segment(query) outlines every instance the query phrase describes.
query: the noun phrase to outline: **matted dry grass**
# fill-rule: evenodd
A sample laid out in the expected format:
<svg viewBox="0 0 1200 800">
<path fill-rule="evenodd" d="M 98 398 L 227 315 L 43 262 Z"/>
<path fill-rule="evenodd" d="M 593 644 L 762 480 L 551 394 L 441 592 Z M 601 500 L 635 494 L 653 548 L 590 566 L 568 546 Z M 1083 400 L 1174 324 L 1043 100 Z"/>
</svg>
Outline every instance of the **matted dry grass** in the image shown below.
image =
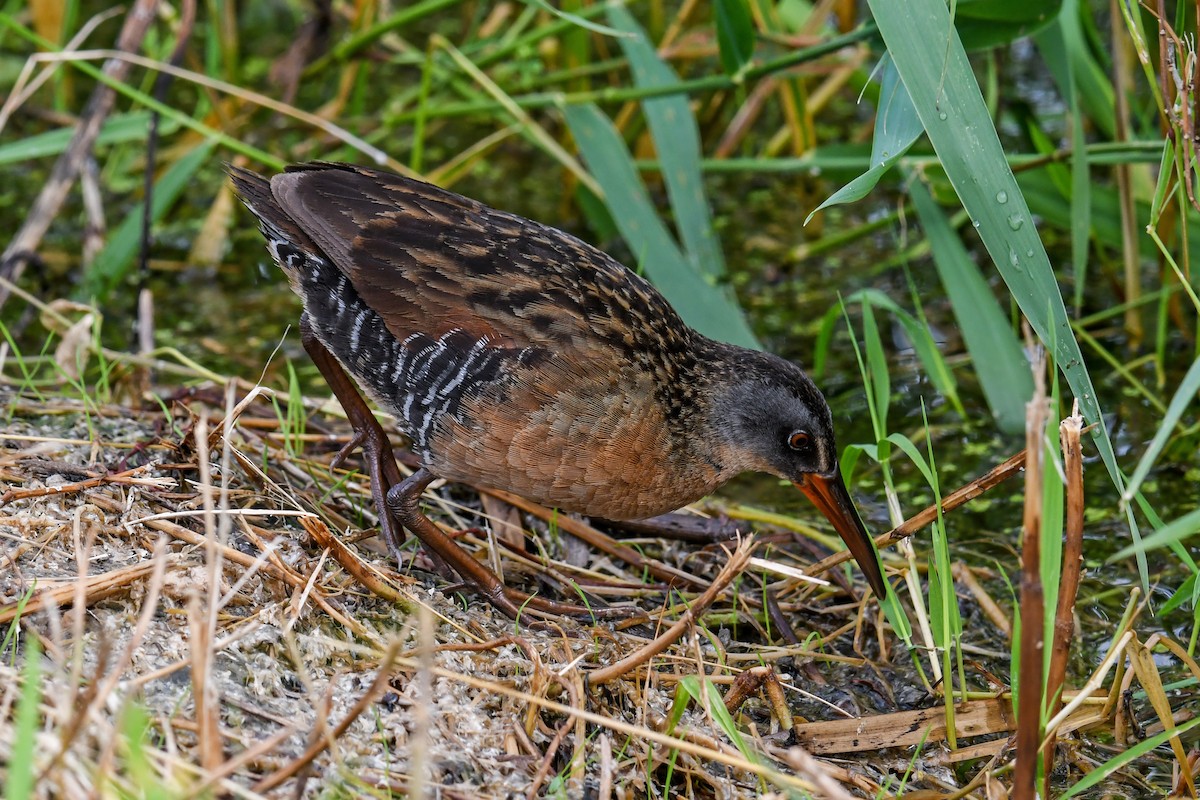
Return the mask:
<svg viewBox="0 0 1200 800">
<path fill-rule="evenodd" d="M 946 735 L 944 710 L 913 676 L 909 654 L 897 646 L 873 601 L 865 607 L 837 588 L 780 575 L 820 556 L 791 531 L 765 530 L 750 539 L 698 546 L 643 539 L 619 543 L 582 521 L 526 512 L 462 487 L 441 487 L 427 495 L 428 509 L 448 530 L 473 530 L 459 539 L 516 585 L 565 601 L 577 601 L 572 582 L 609 602 L 635 603 L 646 612 L 625 623 L 593 625 L 569 620 L 508 620 L 471 594 L 448 591 L 417 547 L 401 571 L 369 535 L 374 519 L 363 477 L 327 467 L 349 432 L 333 418 L 314 416 L 332 431 L 284 434 L 266 392 L 192 392 L 163 411 L 4 396 L 9 413 L 0 464 L 0 621 L 20 628 L 0 667 L 0 757 L 12 759 L 19 699 L 29 690 L 20 670 L 33 638 L 41 644 L 40 713 L 33 763 L 38 796 L 75 797 L 150 792 L 182 798 L 213 791 L 238 796 L 641 797 L 663 793 L 688 797 L 815 796 L 837 798 L 923 790 L 950 797 L 986 793 L 990 771 L 1002 763 L 1013 721 L 1008 697 L 979 697 L 957 708 L 958 751 L 934 746 Z M 1060 733 L 1105 719 L 1113 708 L 1102 692 L 1082 703 Z M 682 619 L 682 631 L 652 655 L 647 642 Z M 953 765 L 967 759 L 982 759 L 965 782 Z M 686 576 L 683 589 L 669 591 L 656 575 Z M 696 598 L 715 581 L 706 612 Z M 758 560 L 732 576 L 752 547 Z M 535 531 L 534 537 L 512 538 L 516 525 Z"/>
</svg>

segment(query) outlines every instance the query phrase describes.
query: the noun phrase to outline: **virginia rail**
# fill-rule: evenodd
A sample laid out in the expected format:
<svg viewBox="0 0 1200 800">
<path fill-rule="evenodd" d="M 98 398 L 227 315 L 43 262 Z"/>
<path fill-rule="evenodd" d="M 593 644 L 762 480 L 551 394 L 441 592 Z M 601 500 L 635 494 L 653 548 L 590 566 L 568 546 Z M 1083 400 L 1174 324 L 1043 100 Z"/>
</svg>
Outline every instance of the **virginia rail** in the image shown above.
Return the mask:
<svg viewBox="0 0 1200 800">
<path fill-rule="evenodd" d="M 839 473 L 830 408 L 802 369 L 778 357 L 712 340 L 689 328 L 653 286 L 607 255 L 563 231 L 501 211 L 427 183 L 364 167 L 320 162 L 293 166 L 269 180 L 250 171 L 229 168 L 236 190 L 260 223 L 270 251 L 304 304 L 301 326 L 304 345 L 346 410 L 357 434 L 340 456 L 362 445 L 384 538 L 395 553 L 403 539 L 396 522 L 411 530 L 446 564 L 511 617 L 531 598 L 509 588 L 420 513 L 418 496 L 435 477 L 511 492 L 547 506 L 610 519 L 637 519 L 665 513 L 698 499 L 744 471 L 765 472 L 794 482 L 832 522 L 881 598 L 887 589 L 876 554 Z M 347 370 L 377 404 L 393 414 L 424 466 L 403 481 L 383 431 L 346 374 Z M 532 597 L 533 607 L 552 612 L 565 607 Z"/>
</svg>

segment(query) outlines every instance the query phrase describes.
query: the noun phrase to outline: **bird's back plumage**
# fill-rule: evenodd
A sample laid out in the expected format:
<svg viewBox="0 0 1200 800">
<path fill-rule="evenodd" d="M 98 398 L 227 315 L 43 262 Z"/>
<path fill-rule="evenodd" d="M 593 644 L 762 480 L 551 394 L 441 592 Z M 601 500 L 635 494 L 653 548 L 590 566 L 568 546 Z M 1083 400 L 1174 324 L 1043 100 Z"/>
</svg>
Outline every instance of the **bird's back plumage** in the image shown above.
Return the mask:
<svg viewBox="0 0 1200 800">
<path fill-rule="evenodd" d="M 672 510 L 709 492 L 731 475 L 700 443 L 686 442 L 690 418 L 701 412 L 693 386 L 703 376 L 696 364 L 719 348 L 689 328 L 654 288 L 607 255 L 565 232 L 494 209 L 427 183 L 360 167 L 317 163 L 292 169 L 268 181 L 245 170 L 230 170 L 240 196 L 261 221 L 272 252 L 302 300 L 316 335 L 379 404 L 394 414 L 432 472 L 443 477 L 511 491 L 554 506 L 612 518 L 643 517 Z"/>
</svg>

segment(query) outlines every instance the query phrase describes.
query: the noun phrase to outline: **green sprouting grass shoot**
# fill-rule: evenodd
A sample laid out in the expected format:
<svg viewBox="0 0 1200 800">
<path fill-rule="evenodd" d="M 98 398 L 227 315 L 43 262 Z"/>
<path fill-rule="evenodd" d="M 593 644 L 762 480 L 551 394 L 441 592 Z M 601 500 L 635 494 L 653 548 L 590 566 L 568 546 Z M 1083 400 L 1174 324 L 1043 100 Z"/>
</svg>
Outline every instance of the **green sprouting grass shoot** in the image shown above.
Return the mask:
<svg viewBox="0 0 1200 800">
<path fill-rule="evenodd" d="M 36 763 L 37 739 L 39 732 L 39 710 L 42 698 L 41 679 L 41 647 L 36 635 L 25 638 L 24 661 L 21 677 L 22 684 L 16 707 L 13 731 L 12 750 L 8 766 L 8 779 L 5 794 L 6 800 L 23 800 L 33 796 Z"/>
</svg>

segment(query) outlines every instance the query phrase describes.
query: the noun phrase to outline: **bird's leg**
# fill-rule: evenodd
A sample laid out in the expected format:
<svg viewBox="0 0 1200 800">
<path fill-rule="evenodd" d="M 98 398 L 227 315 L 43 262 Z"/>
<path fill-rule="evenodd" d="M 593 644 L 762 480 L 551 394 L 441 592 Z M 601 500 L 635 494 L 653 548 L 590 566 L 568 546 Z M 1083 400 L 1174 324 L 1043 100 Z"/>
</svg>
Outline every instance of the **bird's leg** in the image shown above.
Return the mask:
<svg viewBox="0 0 1200 800">
<path fill-rule="evenodd" d="M 389 510 L 403 526 L 414 533 L 430 551 L 439 556 L 457 572 L 464 582 L 474 587 L 496 608 L 511 618 L 518 619 L 523 609 L 554 615 L 563 615 L 588 619 L 625 617 L 630 613 L 625 608 L 595 608 L 549 601 L 506 587 L 496 574 L 472 557 L 422 513 L 419 502 L 421 494 L 436 477 L 423 467 L 387 492 L 387 502 Z"/>
<path fill-rule="evenodd" d="M 389 511 L 386 498 L 388 490 L 402 482 L 403 477 L 397 465 L 386 433 L 339 362 L 314 334 L 311 321 L 306 313 L 301 316 L 300 327 L 303 346 L 343 407 L 354 432 L 352 439 L 339 451 L 332 465 L 337 466 L 358 447 L 362 448 L 366 467 L 370 478 L 372 497 L 378 515 L 381 535 L 392 554 L 399 563 L 404 534 Z"/>
</svg>

